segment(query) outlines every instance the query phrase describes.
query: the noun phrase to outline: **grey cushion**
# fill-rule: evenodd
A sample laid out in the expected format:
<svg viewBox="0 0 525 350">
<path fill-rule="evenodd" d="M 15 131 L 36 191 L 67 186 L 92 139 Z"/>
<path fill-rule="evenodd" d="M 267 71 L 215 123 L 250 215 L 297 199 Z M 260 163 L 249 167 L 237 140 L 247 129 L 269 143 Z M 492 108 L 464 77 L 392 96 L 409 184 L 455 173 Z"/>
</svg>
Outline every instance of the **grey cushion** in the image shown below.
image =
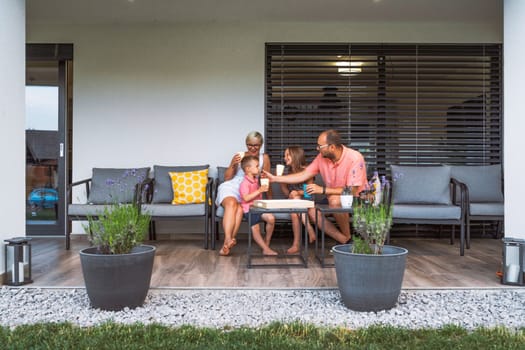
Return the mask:
<svg viewBox="0 0 525 350">
<path fill-rule="evenodd" d="M 164 166 L 154 165 L 154 178 L 155 182 L 152 203 L 171 203 L 173 199 L 173 191 L 171 179 L 168 172 L 185 172 L 202 170 L 210 168 L 208 164 L 205 165 L 183 166 Z"/>
<path fill-rule="evenodd" d="M 224 215 L 224 209 L 220 204 L 219 207 L 218 205 L 215 213 L 217 218 L 222 218 Z"/>
<path fill-rule="evenodd" d="M 290 215 L 289 213 L 273 213 L 274 216 L 276 221 L 289 221 L 291 220 Z"/>
<path fill-rule="evenodd" d="M 219 166 L 217 168 L 217 178 L 219 182 L 220 183 L 224 182 L 224 174 L 227 169 L 228 169 L 227 167 Z"/>
<path fill-rule="evenodd" d="M 438 205 L 408 204 L 395 204 L 393 210 L 393 219 L 415 219 L 438 220 L 459 220 L 461 216 L 461 209 L 459 206 L 449 205 Z"/>
<path fill-rule="evenodd" d="M 504 205 L 502 202 L 496 203 L 488 203 L 471 203 L 469 208 L 470 212 L 470 215 L 477 216 L 504 216 Z"/>
<path fill-rule="evenodd" d="M 393 185 L 392 190 L 393 203 L 398 204 L 405 203 L 438 204 L 451 204 L 450 191 L 450 187 L 451 171 L 449 166 L 405 166 L 391 165 L 391 172 Z"/>
<path fill-rule="evenodd" d="M 105 208 L 111 209 L 112 205 L 98 204 L 100 205 L 90 204 L 68 204 L 68 215 L 73 217 L 78 216 L 78 217 L 93 216 L 97 216 L 103 213 Z"/>
<path fill-rule="evenodd" d="M 90 195 L 87 202 L 94 204 L 132 203 L 135 192 L 136 185 L 147 178 L 150 167 L 145 168 L 93 168 L 93 172 Z"/>
<path fill-rule="evenodd" d="M 204 203 L 200 204 L 193 204 L 173 205 L 170 203 L 168 204 L 143 204 L 141 209 L 143 213 L 148 213 L 154 217 L 156 216 L 161 217 L 173 217 L 196 216 L 205 216 L 205 207 Z"/>
<path fill-rule="evenodd" d="M 451 166 L 451 176 L 459 181 L 464 183 L 467 185 L 469 192 L 469 198 L 470 202 L 503 202 L 504 200 L 502 190 L 501 165 L 490 165 L 488 166 Z"/>
</svg>

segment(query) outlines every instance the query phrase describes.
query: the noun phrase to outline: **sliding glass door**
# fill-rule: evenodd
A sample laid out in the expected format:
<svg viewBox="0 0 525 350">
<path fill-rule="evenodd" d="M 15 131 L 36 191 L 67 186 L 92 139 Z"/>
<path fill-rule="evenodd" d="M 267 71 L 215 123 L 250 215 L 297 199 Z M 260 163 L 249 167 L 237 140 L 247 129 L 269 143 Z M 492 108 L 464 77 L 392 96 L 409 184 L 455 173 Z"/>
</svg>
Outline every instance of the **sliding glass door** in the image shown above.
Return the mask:
<svg viewBox="0 0 525 350">
<path fill-rule="evenodd" d="M 71 70 L 71 60 L 63 59 L 59 57 L 35 57 L 30 54 L 34 52 L 28 44 L 26 70 L 26 188 L 25 192 L 26 204 L 26 229 L 28 235 L 65 235 L 65 203 L 68 168 L 68 149 L 66 140 L 70 111 L 67 107 L 71 89 L 71 79 L 67 80 Z"/>
</svg>

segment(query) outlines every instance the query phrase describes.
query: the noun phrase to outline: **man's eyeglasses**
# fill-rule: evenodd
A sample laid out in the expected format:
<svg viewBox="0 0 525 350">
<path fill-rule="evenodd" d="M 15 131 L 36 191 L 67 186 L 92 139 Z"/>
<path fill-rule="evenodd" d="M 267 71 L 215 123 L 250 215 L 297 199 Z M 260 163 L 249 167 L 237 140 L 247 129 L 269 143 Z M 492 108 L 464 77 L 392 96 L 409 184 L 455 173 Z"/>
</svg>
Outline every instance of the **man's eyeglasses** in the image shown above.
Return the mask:
<svg viewBox="0 0 525 350">
<path fill-rule="evenodd" d="M 261 147 L 261 144 L 246 144 L 247 147 L 253 148 L 257 148 Z"/>
<path fill-rule="evenodd" d="M 317 144 L 316 148 L 318 151 L 329 146 L 331 144 L 327 144 L 321 145 Z"/>
</svg>

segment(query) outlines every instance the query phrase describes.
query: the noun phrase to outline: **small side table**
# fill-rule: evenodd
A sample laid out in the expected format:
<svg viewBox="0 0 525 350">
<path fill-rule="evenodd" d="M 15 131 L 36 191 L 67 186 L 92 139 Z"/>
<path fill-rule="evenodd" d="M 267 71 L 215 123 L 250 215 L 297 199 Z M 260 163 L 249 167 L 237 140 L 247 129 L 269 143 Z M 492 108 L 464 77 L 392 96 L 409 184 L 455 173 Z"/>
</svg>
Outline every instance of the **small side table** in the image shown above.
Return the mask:
<svg viewBox="0 0 525 350">
<path fill-rule="evenodd" d="M 319 261 L 322 267 L 333 267 L 336 265 L 333 263 L 326 263 L 325 248 L 325 233 L 324 231 L 326 218 L 326 214 L 343 213 L 347 213 L 351 214 L 353 212 L 352 207 L 345 208 L 341 207 L 331 207 L 327 204 L 316 204 L 315 209 L 316 210 L 315 217 L 316 221 L 315 226 L 316 233 L 315 252 L 316 257 Z M 322 217 L 320 226 L 318 220 L 319 213 Z M 321 242 L 319 243 L 319 237 Z"/>
<path fill-rule="evenodd" d="M 307 232 L 305 225 L 301 225 L 301 251 L 299 255 L 295 254 L 292 255 L 288 254 L 273 256 L 268 256 L 261 254 L 252 254 L 252 233 L 251 229 L 252 225 L 251 220 L 251 215 L 249 215 L 248 226 L 249 224 L 248 245 L 248 249 L 247 253 L 248 257 L 248 268 L 257 267 L 302 267 L 307 268 L 308 254 L 308 243 Z M 305 214 L 306 218 L 306 223 L 308 223 L 308 208 L 268 208 L 250 207 L 250 214 L 256 213 L 257 214 L 272 213 L 295 214 Z M 297 258 L 302 261 L 299 263 L 282 263 L 260 264 L 253 264 L 252 261 L 253 257 L 261 258 L 262 257 L 269 259 L 283 259 Z"/>
</svg>

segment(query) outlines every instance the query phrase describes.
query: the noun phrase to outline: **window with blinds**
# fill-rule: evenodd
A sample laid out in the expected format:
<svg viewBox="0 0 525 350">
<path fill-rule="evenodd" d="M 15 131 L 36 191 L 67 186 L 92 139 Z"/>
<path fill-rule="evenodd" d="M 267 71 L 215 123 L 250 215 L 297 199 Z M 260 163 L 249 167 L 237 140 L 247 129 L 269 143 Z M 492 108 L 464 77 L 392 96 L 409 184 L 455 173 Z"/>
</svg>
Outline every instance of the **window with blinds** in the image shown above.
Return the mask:
<svg viewBox="0 0 525 350">
<path fill-rule="evenodd" d="M 386 174 L 390 164 L 490 164 L 502 162 L 502 71 L 501 44 L 297 44 L 273 43 L 266 45 L 265 108 L 265 145 L 273 164 L 281 163 L 284 150 L 288 145 L 300 145 L 305 149 L 309 162 L 317 153 L 315 146 L 319 132 L 330 128 L 338 130 L 347 145 L 363 153 L 369 168 Z"/>
</svg>

